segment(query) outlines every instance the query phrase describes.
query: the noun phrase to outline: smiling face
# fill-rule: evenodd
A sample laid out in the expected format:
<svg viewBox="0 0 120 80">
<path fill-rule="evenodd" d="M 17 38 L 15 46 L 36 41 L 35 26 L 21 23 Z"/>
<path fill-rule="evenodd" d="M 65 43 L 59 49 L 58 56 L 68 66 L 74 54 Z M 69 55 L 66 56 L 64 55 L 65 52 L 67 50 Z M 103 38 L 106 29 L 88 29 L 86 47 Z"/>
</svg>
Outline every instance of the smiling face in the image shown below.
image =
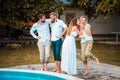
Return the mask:
<svg viewBox="0 0 120 80">
<path fill-rule="evenodd" d="M 56 19 L 56 13 L 55 12 L 51 12 L 50 14 L 50 18 L 54 23 Z"/>
<path fill-rule="evenodd" d="M 41 21 L 44 22 L 46 18 L 45 16 L 46 15 L 42 16 Z"/>
<path fill-rule="evenodd" d="M 40 14 L 37 16 L 38 20 L 38 21 L 42 22 L 46 22 L 45 21 L 46 18 L 44 14 Z"/>
<path fill-rule="evenodd" d="M 80 24 L 81 28 L 84 28 L 87 22 L 86 21 L 86 17 L 85 16 L 81 16 L 80 19 Z"/>
<path fill-rule="evenodd" d="M 54 15 L 50 15 L 50 18 L 53 22 L 55 20 L 55 16 Z"/>
<path fill-rule="evenodd" d="M 82 24 L 86 24 L 86 18 L 84 17 L 83 16 L 80 20 L 80 21 Z"/>
</svg>

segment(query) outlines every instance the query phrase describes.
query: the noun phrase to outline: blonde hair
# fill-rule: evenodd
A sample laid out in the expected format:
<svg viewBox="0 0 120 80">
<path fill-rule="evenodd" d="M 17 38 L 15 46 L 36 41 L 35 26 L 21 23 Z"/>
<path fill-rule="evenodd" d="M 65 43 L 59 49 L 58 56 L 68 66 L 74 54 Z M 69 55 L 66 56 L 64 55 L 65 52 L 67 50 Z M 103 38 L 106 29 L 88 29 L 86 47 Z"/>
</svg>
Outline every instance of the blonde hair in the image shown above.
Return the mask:
<svg viewBox="0 0 120 80">
<path fill-rule="evenodd" d="M 87 24 L 88 22 L 87 17 L 83 15 L 83 16 L 80 17 L 80 22 L 82 18 L 85 18 Z"/>
<path fill-rule="evenodd" d="M 84 15 L 80 17 L 80 20 L 83 18 L 87 19 L 86 18 Z"/>
</svg>

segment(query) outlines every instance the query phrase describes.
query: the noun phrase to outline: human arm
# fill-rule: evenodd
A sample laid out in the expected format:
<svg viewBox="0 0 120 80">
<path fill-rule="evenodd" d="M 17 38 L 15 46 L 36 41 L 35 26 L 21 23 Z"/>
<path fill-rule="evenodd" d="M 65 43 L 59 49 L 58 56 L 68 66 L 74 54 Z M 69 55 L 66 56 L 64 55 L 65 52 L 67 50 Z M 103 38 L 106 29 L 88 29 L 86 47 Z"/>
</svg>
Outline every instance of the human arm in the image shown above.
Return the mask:
<svg viewBox="0 0 120 80">
<path fill-rule="evenodd" d="M 62 37 L 63 36 L 65 35 L 67 31 L 67 27 L 65 28 L 64 29 L 62 33 Z"/>
<path fill-rule="evenodd" d="M 59 38 L 63 36 L 67 33 L 67 26 L 66 29 L 65 27 L 62 33 L 63 34 L 57 35 L 57 38 Z"/>
<path fill-rule="evenodd" d="M 79 38 L 84 38 L 83 34 L 82 33 L 83 28 L 84 30 L 84 25 L 82 24 L 80 24 L 79 29 Z"/>
<path fill-rule="evenodd" d="M 35 33 L 35 32 L 37 29 L 37 24 L 35 23 L 30 30 L 30 34 L 36 39 L 40 39 L 40 36 L 37 36 Z"/>
<path fill-rule="evenodd" d="M 59 30 L 63 30 L 61 31 L 63 32 L 56 36 L 59 38 L 65 35 L 67 31 L 67 27 L 68 28 L 66 24 L 62 21 L 60 21 L 60 24 L 59 22 L 61 29 Z"/>
<path fill-rule="evenodd" d="M 85 28 L 85 32 L 88 33 L 86 34 L 90 36 L 91 35 L 91 31 L 90 27 L 91 27 L 89 24 L 86 30 Z"/>
<path fill-rule="evenodd" d="M 66 33 L 68 28 L 66 24 L 62 21 L 61 20 L 61 25 L 64 29 L 63 30 L 62 35 L 63 37 Z"/>
</svg>

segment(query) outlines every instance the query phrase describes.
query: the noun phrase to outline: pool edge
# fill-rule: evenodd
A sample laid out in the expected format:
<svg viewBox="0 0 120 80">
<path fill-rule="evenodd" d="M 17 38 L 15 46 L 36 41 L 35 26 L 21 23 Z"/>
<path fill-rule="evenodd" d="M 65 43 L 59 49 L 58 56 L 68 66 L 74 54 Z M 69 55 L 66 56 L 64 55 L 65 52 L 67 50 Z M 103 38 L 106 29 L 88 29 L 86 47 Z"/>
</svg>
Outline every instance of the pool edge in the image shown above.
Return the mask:
<svg viewBox="0 0 120 80">
<path fill-rule="evenodd" d="M 12 71 L 16 72 L 14 71 L 19 72 L 24 72 L 33 73 L 44 74 L 58 77 L 63 78 L 65 78 L 67 80 L 85 80 L 83 79 L 82 79 L 72 76 L 64 74 L 62 74 L 54 72 L 44 71 L 36 70 L 32 70 L 18 69 L 10 69 L 4 68 L 0 68 L 0 71 Z"/>
</svg>

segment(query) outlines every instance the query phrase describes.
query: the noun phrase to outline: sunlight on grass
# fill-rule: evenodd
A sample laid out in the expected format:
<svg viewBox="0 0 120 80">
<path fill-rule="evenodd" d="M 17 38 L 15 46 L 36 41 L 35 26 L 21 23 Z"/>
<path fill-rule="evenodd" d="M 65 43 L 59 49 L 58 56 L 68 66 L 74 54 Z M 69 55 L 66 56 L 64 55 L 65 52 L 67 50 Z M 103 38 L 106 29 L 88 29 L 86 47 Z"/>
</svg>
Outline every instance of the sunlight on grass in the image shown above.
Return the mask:
<svg viewBox="0 0 120 80">
<path fill-rule="evenodd" d="M 0 48 L 0 67 L 4 67 L 15 66 L 22 65 L 35 64 L 39 64 L 40 62 L 38 49 L 37 45 L 23 45 L 21 49 L 14 49 L 5 47 Z M 100 62 L 105 63 L 111 64 L 114 65 L 120 66 L 120 45 L 114 45 L 104 44 L 98 43 L 94 43 L 93 47 L 92 52 L 95 56 L 99 58 Z M 50 60 L 48 61 L 53 62 L 54 62 L 54 61 L 52 53 L 52 49 L 51 51 L 50 55 L 51 53 Z M 80 44 L 78 40 L 76 43 L 77 48 L 80 50 Z M 80 61 L 80 56 L 79 55 L 77 56 Z M 80 51 L 78 51 L 78 54 L 80 54 Z"/>
<path fill-rule="evenodd" d="M 92 53 L 97 57 L 99 58 L 100 62 L 114 65 L 120 66 L 120 45 L 114 45 L 108 44 L 96 43 L 96 41 L 93 45 Z M 77 43 L 77 48 L 81 49 L 80 48 L 80 45 L 79 44 L 81 43 L 77 42 L 76 45 Z M 79 59 L 79 56 L 78 57 Z"/>
<path fill-rule="evenodd" d="M 25 45 L 27 46 L 23 46 L 23 48 L 18 50 L 15 49 L 5 48 L 0 49 L 0 67 L 16 66 L 18 65 L 33 64 L 39 64 L 40 62 L 38 49 L 36 45 Z M 52 62 L 53 62 L 53 58 L 52 53 L 51 51 L 51 56 L 49 61 Z"/>
<path fill-rule="evenodd" d="M 120 45 L 116 45 L 104 44 L 98 44 L 96 43 L 93 47 L 93 48 L 92 52 L 99 58 L 102 63 L 106 63 L 120 66 Z"/>
</svg>

